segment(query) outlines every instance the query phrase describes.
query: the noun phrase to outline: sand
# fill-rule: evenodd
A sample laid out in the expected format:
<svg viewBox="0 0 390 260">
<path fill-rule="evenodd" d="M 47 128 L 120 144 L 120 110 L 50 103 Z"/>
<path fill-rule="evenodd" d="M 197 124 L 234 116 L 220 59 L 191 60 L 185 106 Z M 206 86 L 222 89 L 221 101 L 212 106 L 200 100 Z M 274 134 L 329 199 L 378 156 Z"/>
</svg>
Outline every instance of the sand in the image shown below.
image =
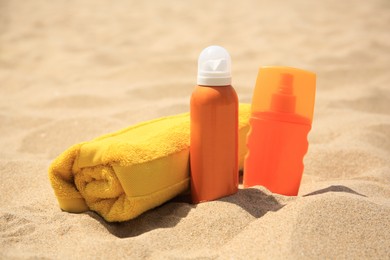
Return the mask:
<svg viewBox="0 0 390 260">
<path fill-rule="evenodd" d="M 86 1 L 4 1 L 0 1 L 0 145 L 0 258 L 97 259 L 228 259 L 390 259 L 390 2 L 386 0 L 357 1 L 246 1 Z M 233 83 L 241 102 L 250 102 L 258 68 L 263 65 L 285 65 L 315 71 L 318 76 L 315 114 L 300 192 L 297 197 L 287 197 L 271 193 L 263 187 L 241 189 L 236 195 L 207 203 L 192 205 L 177 199 L 145 213 L 136 219 L 123 223 L 107 223 L 95 213 L 71 214 L 60 210 L 48 180 L 47 169 L 53 159 L 70 146 L 142 121 L 188 111 L 190 95 L 196 82 L 197 57 L 202 49 L 213 44 L 221 45 L 229 50 L 233 60 Z"/>
</svg>

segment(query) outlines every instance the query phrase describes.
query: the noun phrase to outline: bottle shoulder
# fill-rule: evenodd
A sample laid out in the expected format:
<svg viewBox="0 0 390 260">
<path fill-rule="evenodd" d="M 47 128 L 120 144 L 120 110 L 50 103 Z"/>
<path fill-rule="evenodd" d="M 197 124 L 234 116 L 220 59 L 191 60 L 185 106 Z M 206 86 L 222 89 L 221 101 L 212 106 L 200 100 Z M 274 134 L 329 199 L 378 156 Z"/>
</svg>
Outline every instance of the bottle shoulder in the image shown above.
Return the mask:
<svg viewBox="0 0 390 260">
<path fill-rule="evenodd" d="M 236 92 L 233 87 L 229 85 L 230 86 L 196 86 L 191 96 L 191 103 L 205 104 L 208 103 L 221 103 L 225 104 L 232 103 L 237 103 L 238 105 L 238 97 Z"/>
<path fill-rule="evenodd" d="M 311 125 L 311 120 L 298 114 L 294 113 L 283 113 L 271 111 L 266 111 L 264 112 L 252 113 L 251 118 L 251 120 L 262 120 L 269 121 L 267 120 L 274 121 L 285 122 L 298 124 L 307 125 Z"/>
</svg>

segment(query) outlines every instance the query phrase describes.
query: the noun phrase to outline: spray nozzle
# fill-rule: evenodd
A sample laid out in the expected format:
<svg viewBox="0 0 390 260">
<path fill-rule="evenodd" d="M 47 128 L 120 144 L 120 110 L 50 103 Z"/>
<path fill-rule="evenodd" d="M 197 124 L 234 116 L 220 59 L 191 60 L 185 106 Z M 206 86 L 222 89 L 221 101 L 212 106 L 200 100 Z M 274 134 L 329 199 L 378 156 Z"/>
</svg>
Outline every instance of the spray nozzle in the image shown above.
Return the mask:
<svg viewBox="0 0 390 260">
<path fill-rule="evenodd" d="M 272 95 L 271 108 L 271 110 L 276 112 L 293 113 L 295 112 L 296 98 L 293 93 L 293 83 L 294 79 L 293 75 L 286 73 L 281 73 L 280 76 L 279 86 L 278 87 L 277 92 Z"/>
<path fill-rule="evenodd" d="M 278 93 L 286 95 L 293 95 L 293 75 L 285 73 L 281 74 L 281 76 L 278 91 Z"/>
<path fill-rule="evenodd" d="M 218 46 L 209 46 L 203 50 L 199 56 L 198 61 L 198 72 L 197 83 L 198 85 L 213 86 L 223 86 L 231 84 L 231 59 L 229 54 L 225 48 Z"/>
</svg>

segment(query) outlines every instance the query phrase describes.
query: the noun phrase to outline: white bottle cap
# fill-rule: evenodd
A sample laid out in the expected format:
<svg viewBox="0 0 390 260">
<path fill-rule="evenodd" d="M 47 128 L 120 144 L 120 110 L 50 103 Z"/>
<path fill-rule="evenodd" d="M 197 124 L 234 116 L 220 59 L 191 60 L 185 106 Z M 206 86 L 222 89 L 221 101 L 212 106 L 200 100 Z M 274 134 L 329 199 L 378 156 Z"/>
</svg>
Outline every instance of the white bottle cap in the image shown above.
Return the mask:
<svg viewBox="0 0 390 260">
<path fill-rule="evenodd" d="M 209 46 L 203 50 L 199 56 L 198 61 L 198 69 L 197 84 L 205 86 L 224 86 L 231 85 L 231 59 L 229 54 L 225 48 L 218 46 Z"/>
</svg>

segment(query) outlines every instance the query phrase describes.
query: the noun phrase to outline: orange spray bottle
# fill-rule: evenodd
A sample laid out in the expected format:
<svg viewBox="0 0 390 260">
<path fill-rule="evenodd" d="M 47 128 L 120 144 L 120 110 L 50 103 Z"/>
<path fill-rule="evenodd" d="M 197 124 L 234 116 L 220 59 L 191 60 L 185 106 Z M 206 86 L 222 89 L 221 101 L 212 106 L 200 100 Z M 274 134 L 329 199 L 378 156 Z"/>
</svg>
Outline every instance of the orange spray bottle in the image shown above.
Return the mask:
<svg viewBox="0 0 390 260">
<path fill-rule="evenodd" d="M 230 56 L 226 50 L 219 46 L 209 46 L 201 52 L 198 61 L 198 70 L 197 85 L 192 93 L 190 107 L 191 129 L 190 152 L 191 184 L 191 193 L 193 203 L 213 200 L 236 193 L 238 189 L 238 98 L 236 93 L 231 84 L 231 61 Z"/>
<path fill-rule="evenodd" d="M 304 168 L 303 158 L 308 148 L 307 136 L 311 128 L 315 98 L 316 75 L 308 71 L 287 67 L 261 67 L 259 71 L 253 97 L 250 122 L 251 128 L 247 137 L 248 152 L 244 164 L 244 187 L 249 187 L 257 185 L 261 185 L 275 193 L 291 196 L 297 196 Z"/>
</svg>

